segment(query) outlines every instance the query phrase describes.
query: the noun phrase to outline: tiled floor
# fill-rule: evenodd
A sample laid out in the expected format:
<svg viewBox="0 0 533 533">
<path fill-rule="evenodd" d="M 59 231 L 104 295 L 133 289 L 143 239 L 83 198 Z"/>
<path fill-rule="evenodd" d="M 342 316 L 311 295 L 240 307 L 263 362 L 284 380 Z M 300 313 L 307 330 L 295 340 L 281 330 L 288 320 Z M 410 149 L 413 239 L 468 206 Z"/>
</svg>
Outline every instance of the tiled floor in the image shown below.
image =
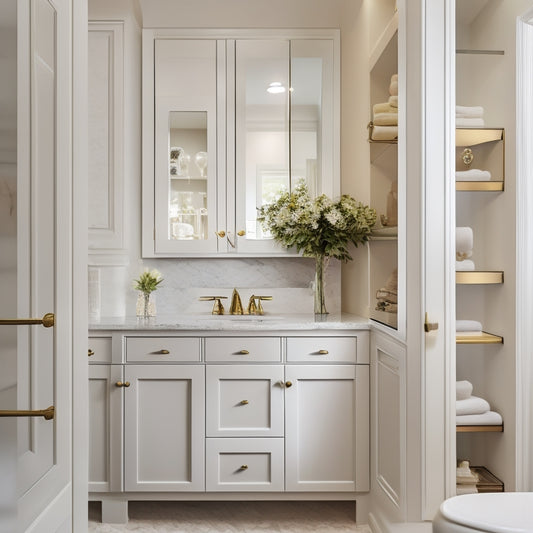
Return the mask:
<svg viewBox="0 0 533 533">
<path fill-rule="evenodd" d="M 248 532 L 273 533 L 333 532 L 338 533 L 372 533 L 367 526 L 356 526 L 354 520 L 354 502 L 130 502 L 129 507 L 129 521 L 127 525 L 101 524 L 100 507 L 99 502 L 89 502 L 89 532 L 108 533 L 115 533 L 133 531 L 145 533 L 234 533 Z"/>
</svg>

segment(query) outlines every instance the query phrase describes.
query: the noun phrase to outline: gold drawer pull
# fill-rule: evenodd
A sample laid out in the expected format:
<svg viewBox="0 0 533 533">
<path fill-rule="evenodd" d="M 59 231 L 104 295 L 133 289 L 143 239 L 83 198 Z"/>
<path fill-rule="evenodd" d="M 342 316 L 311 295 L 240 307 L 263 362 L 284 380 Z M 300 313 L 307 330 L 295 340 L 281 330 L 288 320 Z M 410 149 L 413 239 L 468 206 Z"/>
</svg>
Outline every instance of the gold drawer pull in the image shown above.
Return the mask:
<svg viewBox="0 0 533 533">
<path fill-rule="evenodd" d="M 130 387 L 130 382 L 128 381 L 124 382 L 118 381 L 117 383 L 116 381 L 116 386 L 119 387 Z"/>
<path fill-rule="evenodd" d="M 25 319 L 0 319 L 0 325 L 42 325 L 46 328 L 53 327 L 55 324 L 55 317 L 54 313 L 46 313 L 42 319 L 29 318 Z"/>
<path fill-rule="evenodd" d="M 329 354 L 329 351 L 324 349 L 322 349 L 317 352 L 321 355 L 325 355 Z"/>
<path fill-rule="evenodd" d="M 161 349 L 159 352 L 159 354 L 161 354 L 165 355 L 170 354 L 170 351 L 166 349 Z"/>
<path fill-rule="evenodd" d="M 286 387 L 289 388 L 292 386 L 292 382 L 290 381 L 286 381 L 285 384 Z"/>
<path fill-rule="evenodd" d="M 91 349 L 89 347 L 88 352 L 88 357 L 90 357 L 96 353 Z"/>
<path fill-rule="evenodd" d="M 247 355 L 251 352 L 247 351 L 249 350 L 243 349 L 239 351 L 239 354 L 246 355 Z"/>
<path fill-rule="evenodd" d="M 250 403 L 249 402 L 248 400 L 241 400 L 240 404 L 242 405 L 246 405 Z"/>
<path fill-rule="evenodd" d="M 245 232 L 247 231 L 241 230 L 237 232 L 237 235 L 242 237 L 243 236 L 247 233 Z"/>
<path fill-rule="evenodd" d="M 0 417 L 38 417 L 43 416 L 45 420 L 50 420 L 54 419 L 55 414 L 55 410 L 54 406 L 51 406 L 46 409 L 42 410 L 0 410 Z"/>
<path fill-rule="evenodd" d="M 248 465 L 244 464 L 242 466 L 241 464 L 240 470 L 244 470 L 248 469 Z"/>
<path fill-rule="evenodd" d="M 223 231 L 215 232 L 218 237 L 222 238 L 226 236 L 226 232 L 222 230 Z"/>
</svg>

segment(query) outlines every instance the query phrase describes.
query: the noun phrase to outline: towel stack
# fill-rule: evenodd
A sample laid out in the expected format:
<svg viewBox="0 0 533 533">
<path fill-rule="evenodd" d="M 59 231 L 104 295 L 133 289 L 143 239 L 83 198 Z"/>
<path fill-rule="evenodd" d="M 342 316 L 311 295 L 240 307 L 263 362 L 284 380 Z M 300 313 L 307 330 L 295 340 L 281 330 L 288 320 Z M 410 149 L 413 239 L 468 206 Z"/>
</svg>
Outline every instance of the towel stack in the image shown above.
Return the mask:
<svg viewBox="0 0 533 533">
<path fill-rule="evenodd" d="M 484 128 L 484 118 L 483 120 L 484 111 L 483 107 L 479 106 L 474 106 L 470 107 L 466 106 L 456 106 L 456 128 Z"/>
<path fill-rule="evenodd" d="M 460 336 L 471 336 L 482 335 L 483 331 L 481 322 L 473 320 L 456 320 L 456 334 Z"/>
<path fill-rule="evenodd" d="M 456 271 L 470 271 L 475 270 L 475 264 L 471 259 L 473 252 L 473 230 L 469 227 L 456 227 Z"/>
<path fill-rule="evenodd" d="M 482 398 L 472 395 L 473 387 L 471 383 L 467 381 L 456 381 L 456 423 L 458 426 L 483 425 L 502 425 L 502 418 L 500 414 L 490 410 L 490 404 Z"/>
<path fill-rule="evenodd" d="M 491 172 L 487 170 L 473 169 L 462 171 L 456 171 L 455 173 L 456 181 L 487 181 L 491 180 Z"/>
<path fill-rule="evenodd" d="M 389 277 L 384 287 L 377 290 L 376 293 L 377 304 L 375 309 L 381 311 L 392 313 L 397 313 L 397 290 L 398 282 L 397 269 L 395 269 Z"/>
<path fill-rule="evenodd" d="M 479 481 L 479 475 L 476 473 L 471 471 L 469 461 L 463 461 L 458 461 L 456 472 L 456 495 L 478 493 L 477 484 Z"/>
<path fill-rule="evenodd" d="M 391 78 L 389 89 L 390 96 L 387 102 L 382 103 L 378 103 L 373 106 L 372 133 L 372 140 L 383 140 L 385 141 L 397 139 L 398 135 L 398 75 L 394 74 Z"/>
</svg>

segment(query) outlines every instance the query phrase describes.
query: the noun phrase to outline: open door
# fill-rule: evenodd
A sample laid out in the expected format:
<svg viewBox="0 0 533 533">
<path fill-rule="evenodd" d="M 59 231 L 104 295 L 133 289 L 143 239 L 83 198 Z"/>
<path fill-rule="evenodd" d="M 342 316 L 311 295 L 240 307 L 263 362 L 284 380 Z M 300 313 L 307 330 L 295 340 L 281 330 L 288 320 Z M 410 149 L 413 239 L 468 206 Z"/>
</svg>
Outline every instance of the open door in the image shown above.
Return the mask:
<svg viewBox="0 0 533 533">
<path fill-rule="evenodd" d="M 3 379 L 0 383 L 1 466 L 12 474 L 11 493 L 5 493 L 7 523 L 0 522 L 0 530 L 14 532 L 67 532 L 72 530 L 72 479 L 71 456 L 73 311 L 72 224 L 72 121 L 71 0 L 2 0 L 2 38 L 9 41 L 9 49 L 3 42 L 2 51 L 10 55 L 2 64 L 2 81 L 7 90 L 0 118 L 3 129 L 0 167 L 1 271 L 0 347 L 2 354 Z"/>
</svg>

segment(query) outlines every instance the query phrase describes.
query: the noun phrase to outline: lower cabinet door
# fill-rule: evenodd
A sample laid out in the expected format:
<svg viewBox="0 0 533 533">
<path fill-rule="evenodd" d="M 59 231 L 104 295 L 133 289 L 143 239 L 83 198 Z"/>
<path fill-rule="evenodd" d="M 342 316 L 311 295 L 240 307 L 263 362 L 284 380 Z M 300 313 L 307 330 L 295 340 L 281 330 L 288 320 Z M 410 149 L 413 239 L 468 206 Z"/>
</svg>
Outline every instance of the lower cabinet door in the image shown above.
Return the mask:
<svg viewBox="0 0 533 533">
<path fill-rule="evenodd" d="M 286 370 L 286 386 L 291 383 L 285 390 L 286 426 L 286 491 L 355 491 L 355 470 L 356 452 L 355 448 L 356 408 L 356 365 L 287 365 Z"/>
<path fill-rule="evenodd" d="M 206 445 L 206 491 L 248 492 L 253 491 L 284 491 L 284 438 L 208 438 Z"/>
<path fill-rule="evenodd" d="M 123 391 L 116 384 L 122 381 L 122 365 L 100 364 L 91 364 L 89 368 L 89 382 L 88 386 L 89 398 L 89 492 L 113 492 L 123 490 L 122 483 L 122 444 L 123 428 L 122 423 Z"/>
<path fill-rule="evenodd" d="M 198 365 L 126 365 L 124 379 L 129 385 L 124 389 L 125 409 L 125 462 L 125 491 L 204 491 L 205 391 L 204 366 Z"/>
</svg>

